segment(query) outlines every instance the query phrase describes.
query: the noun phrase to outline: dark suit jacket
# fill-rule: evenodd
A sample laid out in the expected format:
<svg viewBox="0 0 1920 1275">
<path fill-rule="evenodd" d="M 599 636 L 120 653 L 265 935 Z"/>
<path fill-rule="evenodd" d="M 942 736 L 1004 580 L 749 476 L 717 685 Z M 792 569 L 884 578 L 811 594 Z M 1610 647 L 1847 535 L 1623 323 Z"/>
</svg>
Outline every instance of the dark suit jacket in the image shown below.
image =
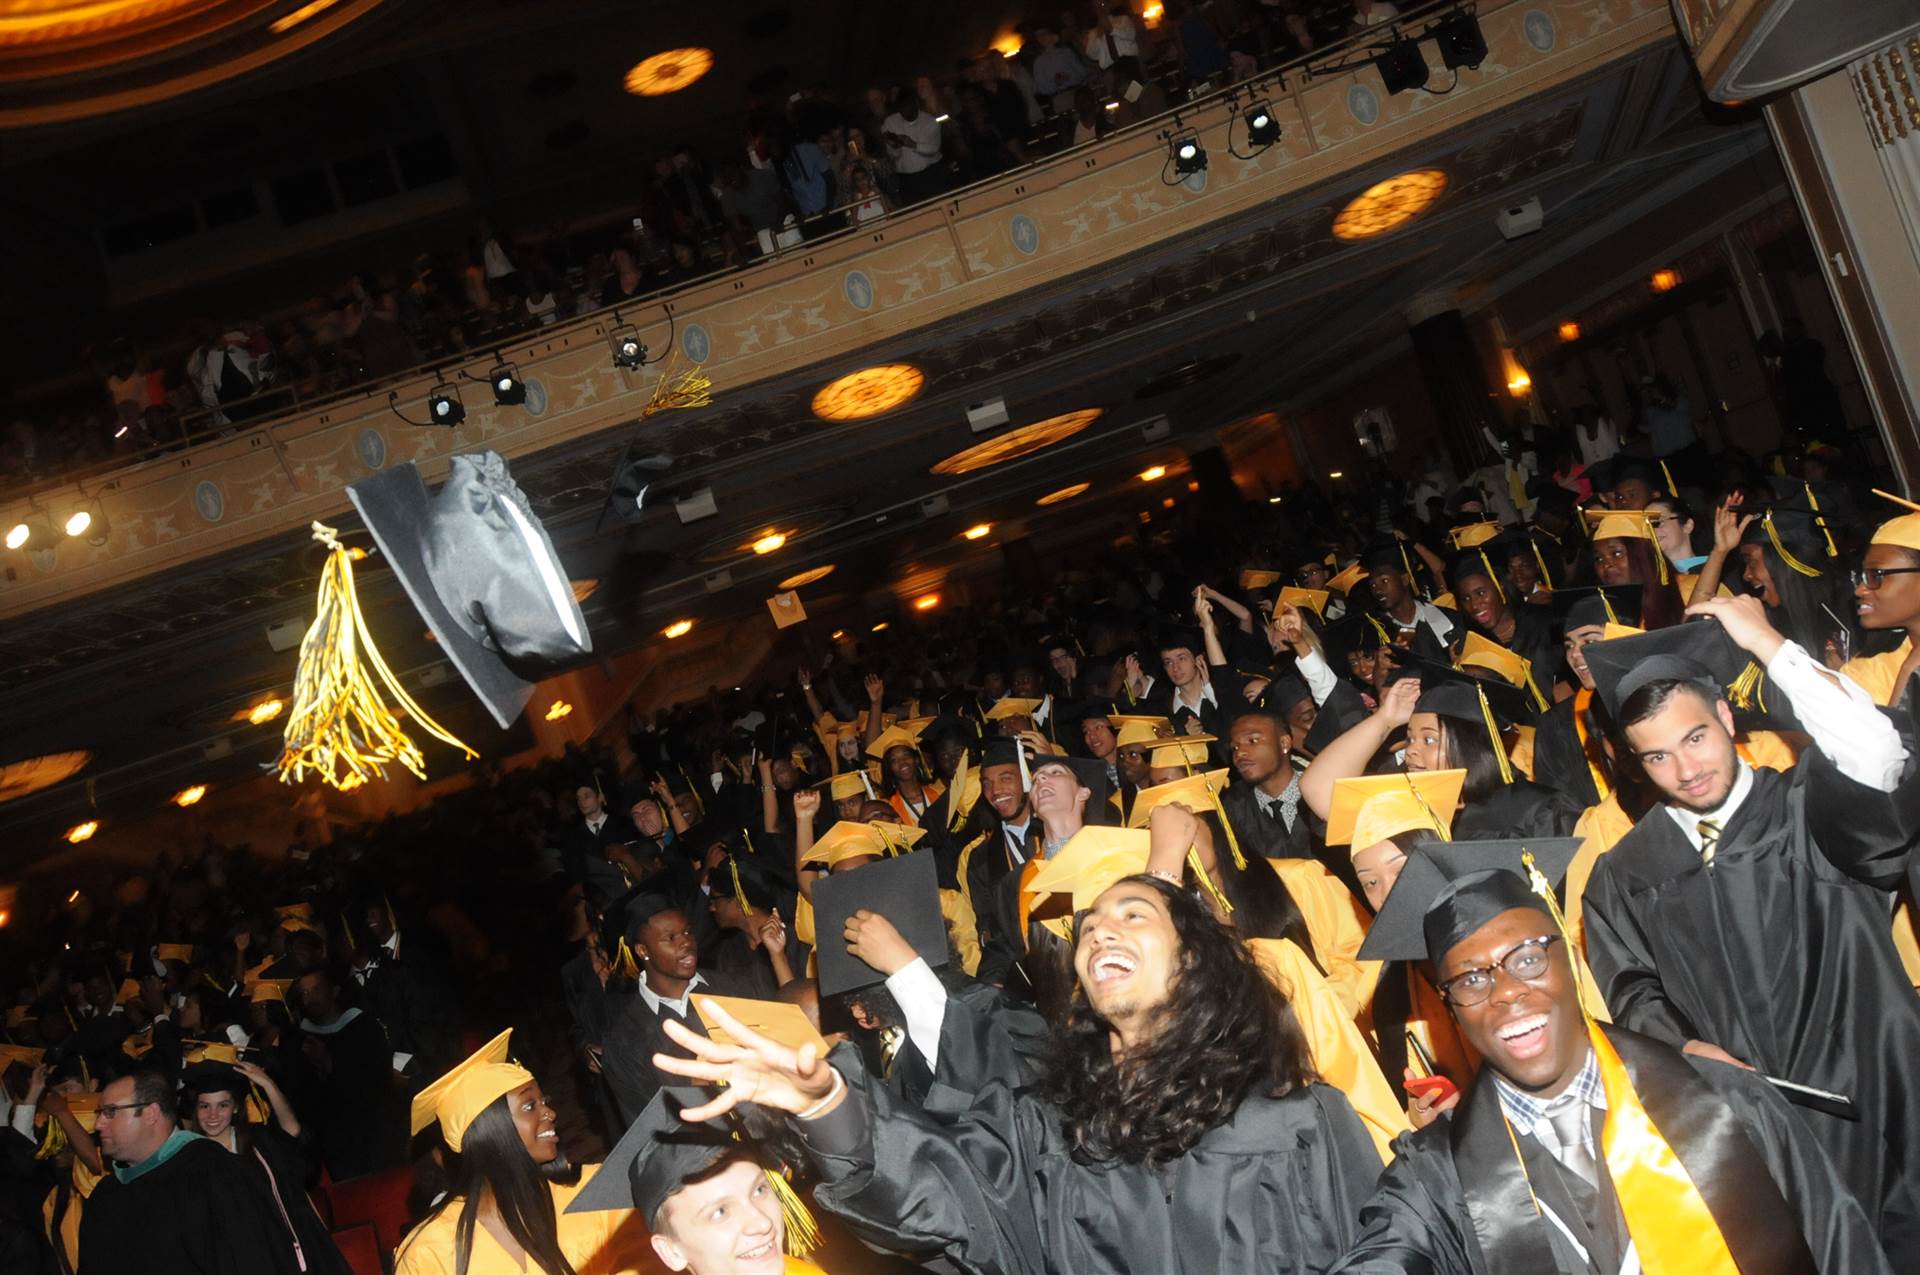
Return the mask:
<svg viewBox="0 0 1920 1275">
<path fill-rule="evenodd" d="M 608 996 L 602 1075 L 623 1126 L 630 1126 L 644 1111 L 663 1082 L 674 1079 L 656 1069 L 651 1060 L 655 1052 L 681 1056 L 685 1052 L 666 1035 L 661 1018 L 654 1013 L 638 990 Z M 700 970 L 705 981 L 694 993 L 730 997 L 764 997 L 765 991 L 718 970 Z M 691 1002 L 683 1025 L 702 1036 L 707 1033 Z M 663 1006 L 660 1014 L 669 1014 L 673 1011 Z"/>
</svg>

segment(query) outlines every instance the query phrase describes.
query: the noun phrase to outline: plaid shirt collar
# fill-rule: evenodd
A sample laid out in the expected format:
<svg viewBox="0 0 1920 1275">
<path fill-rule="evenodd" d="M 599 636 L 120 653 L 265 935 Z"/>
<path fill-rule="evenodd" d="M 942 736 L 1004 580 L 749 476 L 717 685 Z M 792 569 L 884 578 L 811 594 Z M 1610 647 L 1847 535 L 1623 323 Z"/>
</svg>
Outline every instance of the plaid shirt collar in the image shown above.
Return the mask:
<svg viewBox="0 0 1920 1275">
<path fill-rule="evenodd" d="M 1558 1098 L 1544 1101 L 1520 1091 L 1495 1072 L 1493 1076 L 1499 1101 L 1516 1134 L 1531 1135 L 1538 1124 L 1546 1122 L 1547 1112 L 1569 1100 L 1577 1101 L 1590 1108 L 1607 1109 L 1606 1095 L 1597 1064 L 1597 1058 L 1590 1049 L 1585 1063 L 1573 1082 Z"/>
</svg>

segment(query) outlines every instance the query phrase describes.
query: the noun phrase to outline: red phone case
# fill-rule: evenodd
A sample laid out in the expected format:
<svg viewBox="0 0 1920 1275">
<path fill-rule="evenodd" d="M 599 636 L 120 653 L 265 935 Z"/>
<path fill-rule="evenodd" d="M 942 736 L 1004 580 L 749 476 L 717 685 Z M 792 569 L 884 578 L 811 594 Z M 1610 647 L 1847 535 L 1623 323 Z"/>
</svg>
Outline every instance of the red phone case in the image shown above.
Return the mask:
<svg viewBox="0 0 1920 1275">
<path fill-rule="evenodd" d="M 1439 1075 L 1411 1079 L 1405 1082 L 1404 1087 L 1409 1094 L 1422 1097 L 1432 1094 L 1436 1101 L 1443 1101 L 1457 1093 L 1457 1088 L 1449 1078 Z"/>
</svg>

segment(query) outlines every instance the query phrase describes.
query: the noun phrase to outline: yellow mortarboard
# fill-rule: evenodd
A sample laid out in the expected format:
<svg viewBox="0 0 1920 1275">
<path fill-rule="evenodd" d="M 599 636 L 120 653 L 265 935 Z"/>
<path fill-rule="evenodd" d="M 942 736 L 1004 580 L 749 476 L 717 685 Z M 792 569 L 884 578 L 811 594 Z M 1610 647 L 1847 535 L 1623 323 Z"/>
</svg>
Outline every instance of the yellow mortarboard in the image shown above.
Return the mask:
<svg viewBox="0 0 1920 1275">
<path fill-rule="evenodd" d="M 126 1004 L 139 998 L 141 991 L 140 981 L 132 978 L 128 978 L 122 982 L 115 999 L 115 1004 Z"/>
<path fill-rule="evenodd" d="M 888 728 L 879 734 L 866 748 L 866 756 L 883 759 L 888 751 L 895 747 L 904 747 L 910 750 L 916 749 L 915 737 L 897 725 Z"/>
<path fill-rule="evenodd" d="M 1329 578 L 1326 584 L 1327 589 L 1346 595 L 1358 584 L 1368 578 L 1368 573 L 1361 562 L 1356 561 Z"/>
<path fill-rule="evenodd" d="M 96 1130 L 100 1097 L 98 1093 L 89 1092 L 65 1096 L 65 1103 L 69 1111 L 82 1128 L 89 1132 Z"/>
<path fill-rule="evenodd" d="M 1337 779 L 1328 812 L 1326 843 L 1332 845 L 1350 844 L 1354 850 L 1365 849 L 1399 834 L 1419 828 L 1447 840 L 1453 814 L 1459 803 L 1467 772 L 1463 769 L 1430 772 L 1405 772 Z"/>
<path fill-rule="evenodd" d="M 903 720 L 897 724 L 897 728 L 905 733 L 917 744 L 921 736 L 938 718 L 931 716 L 923 716 Z"/>
<path fill-rule="evenodd" d="M 1156 769 L 1184 766 L 1204 765 L 1208 757 L 1208 745 L 1215 741 L 1213 736 L 1184 736 L 1158 741 L 1150 756 L 1150 767 Z"/>
<path fill-rule="evenodd" d="M 191 1064 L 205 1061 L 232 1064 L 239 1061 L 239 1048 L 228 1042 L 219 1042 L 183 1040 L 182 1063 Z"/>
<path fill-rule="evenodd" d="M 889 853 L 897 854 L 909 848 L 927 834 L 923 828 L 892 821 L 874 820 L 867 825 L 878 831 Z"/>
<path fill-rule="evenodd" d="M 477 1052 L 422 1089 L 411 1101 L 411 1132 L 416 1135 L 438 1120 L 446 1144 L 458 1153 L 465 1132 L 475 1118 L 492 1102 L 532 1081 L 534 1076 L 522 1067 L 507 1061 L 511 1028 L 495 1037 Z"/>
<path fill-rule="evenodd" d="M 1140 790 L 1136 795 L 1128 823 L 1131 828 L 1146 828 L 1153 809 L 1166 802 L 1177 802 L 1198 815 L 1215 810 L 1213 794 L 1225 787 L 1230 776 L 1230 769 L 1222 768 L 1208 772 L 1197 772 L 1173 781 Z"/>
<path fill-rule="evenodd" d="M 43 1061 L 45 1050 L 10 1044 L 0 1044 L 0 1069 L 4 1069 L 6 1065 L 17 1062 L 29 1068 L 37 1067 Z"/>
<path fill-rule="evenodd" d="M 274 910 L 276 917 L 284 921 L 295 919 L 311 921 L 313 917 L 313 912 L 311 904 L 303 902 L 295 904 L 276 907 Z"/>
<path fill-rule="evenodd" d="M 803 861 L 807 865 L 824 862 L 830 870 L 848 859 L 864 855 L 885 856 L 889 850 L 879 828 L 870 824 L 841 820 L 832 825 L 809 849 Z"/>
<path fill-rule="evenodd" d="M 1061 848 L 1041 862 L 1024 890 L 1025 913 L 1064 939 L 1071 939 L 1072 915 L 1087 908 L 1119 879 L 1145 872 L 1150 852 L 1150 835 L 1144 830 L 1092 825 L 1084 827 Z"/>
<path fill-rule="evenodd" d="M 1454 548 L 1462 550 L 1479 547 L 1498 536 L 1502 528 L 1498 521 L 1489 520 L 1453 528 L 1447 533 Z"/>
<path fill-rule="evenodd" d="M 1165 717 L 1137 716 L 1113 716 L 1108 719 L 1116 731 L 1116 747 L 1127 747 L 1135 745 L 1152 744 L 1170 736 L 1171 724 Z"/>
<path fill-rule="evenodd" d="M 191 963 L 194 949 L 191 944 L 162 943 L 155 946 L 155 955 L 158 960 Z"/>
<path fill-rule="evenodd" d="M 874 795 L 866 773 L 864 769 L 833 776 L 819 785 L 827 788 L 831 799 L 837 802 L 855 796 L 863 796 L 870 797 Z"/>
<path fill-rule="evenodd" d="M 1603 626 L 1602 637 L 1603 641 L 1626 637 L 1638 636 L 1643 634 L 1647 631 L 1642 628 L 1619 624 L 1610 621 Z"/>
<path fill-rule="evenodd" d="M 1635 538 L 1655 540 L 1652 520 L 1660 515 L 1658 511 L 1640 510 L 1585 510 L 1583 515 L 1592 525 L 1591 538 L 1596 540 L 1614 538 Z"/>
<path fill-rule="evenodd" d="M 720 1044 L 736 1043 L 705 1009 L 710 1002 L 752 1031 L 797 1051 L 804 1044 L 814 1044 L 817 1058 L 824 1058 L 828 1051 L 824 1039 L 799 1006 L 784 1002 L 732 997 L 699 995 L 694 998 L 694 1006 L 713 1041 Z"/>
<path fill-rule="evenodd" d="M 122 1050 L 128 1057 L 136 1059 L 144 1058 L 154 1047 L 152 1028 L 150 1027 L 140 1032 L 134 1033 L 124 1038 L 121 1045 Z"/>
<path fill-rule="evenodd" d="M 1881 524 L 1872 535 L 1871 542 L 1905 548 L 1920 553 L 1920 505 L 1876 488 L 1873 493 L 1911 511 Z"/>
<path fill-rule="evenodd" d="M 1476 633 L 1469 632 L 1466 636 L 1457 666 L 1463 669 L 1471 667 L 1483 668 L 1493 672 L 1511 685 L 1526 687 L 1532 694 L 1537 708 L 1544 709 L 1548 706 L 1532 676 L 1531 662 L 1514 652 Z"/>
<path fill-rule="evenodd" d="M 1281 579 L 1279 572 L 1251 569 L 1241 570 L 1238 579 L 1239 585 L 1242 589 L 1251 590 L 1269 588 Z"/>
<path fill-rule="evenodd" d="M 1442 608 L 1451 609 L 1458 609 L 1458 604 L 1455 596 L 1450 590 L 1435 596 L 1432 601 L 1432 605 Z"/>
<path fill-rule="evenodd" d="M 1324 621 L 1325 615 L 1325 607 L 1332 595 L 1328 590 L 1287 586 L 1280 591 L 1279 602 L 1285 605 L 1291 605 L 1298 609 L 1311 610 Z"/>
<path fill-rule="evenodd" d="M 37 1021 L 37 1017 L 31 1011 L 29 1006 L 17 1005 L 8 1008 L 6 1016 L 6 1026 L 10 1029 L 19 1027 L 30 1021 Z"/>
<path fill-rule="evenodd" d="M 1008 695 L 997 702 L 985 711 L 984 716 L 987 721 L 999 721 L 1018 716 L 1031 717 L 1044 701 L 1036 698 L 1016 698 Z"/>
<path fill-rule="evenodd" d="M 259 1003 L 272 1001 L 285 1002 L 286 994 L 293 980 L 287 979 L 263 979 L 252 980 L 249 986 L 249 998 L 252 1003 Z"/>
<path fill-rule="evenodd" d="M 804 621 L 807 617 L 797 592 L 789 590 L 775 595 L 765 601 L 777 628 L 783 629 Z"/>
</svg>

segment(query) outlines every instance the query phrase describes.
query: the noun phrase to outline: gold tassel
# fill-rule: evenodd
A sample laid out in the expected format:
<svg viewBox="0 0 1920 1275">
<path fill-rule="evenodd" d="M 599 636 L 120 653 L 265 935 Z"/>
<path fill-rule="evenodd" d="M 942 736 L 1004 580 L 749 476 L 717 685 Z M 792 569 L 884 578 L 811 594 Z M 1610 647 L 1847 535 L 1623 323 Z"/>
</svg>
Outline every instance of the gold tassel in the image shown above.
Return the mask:
<svg viewBox="0 0 1920 1275">
<path fill-rule="evenodd" d="M 298 782 L 312 769 L 323 782 L 343 791 L 385 774 L 384 766 L 395 761 L 424 781 L 424 755 L 402 728 L 400 718 L 387 705 L 381 689 L 429 734 L 474 759 L 478 754 L 431 718 L 407 693 L 378 652 L 359 608 L 352 572 L 353 551 L 340 545 L 335 530 L 315 521 L 312 535 L 331 550 L 318 590 L 315 619 L 303 639 L 293 697 L 277 771 L 282 782 Z"/>
<path fill-rule="evenodd" d="M 675 765 L 687 787 L 696 800 L 696 807 L 702 819 L 705 813 L 704 802 L 697 787 L 692 783 L 683 766 Z"/>
<path fill-rule="evenodd" d="M 968 812 L 962 809 L 966 783 L 968 776 L 968 752 L 963 748 L 958 762 L 950 789 L 951 797 L 947 819 L 948 831 L 956 831 Z"/>
<path fill-rule="evenodd" d="M 1543 901 L 1559 935 L 1565 945 L 1570 964 L 1573 969 L 1576 987 L 1576 996 L 1585 1025 L 1591 1032 L 1594 1020 L 1588 1008 L 1587 997 L 1591 995 L 1598 996 L 1598 989 L 1581 977 L 1587 963 L 1580 959 L 1580 949 L 1572 937 L 1559 902 L 1550 882 L 1538 866 L 1533 851 L 1523 848 L 1521 855 L 1529 886 Z"/>
<path fill-rule="evenodd" d="M 749 917 L 754 916 L 754 911 L 748 899 L 744 890 L 736 861 L 729 856 L 729 867 L 734 895 L 744 914 Z"/>
<path fill-rule="evenodd" d="M 1665 460 L 1661 459 L 1659 463 L 1662 472 L 1670 495 L 1676 498 L 1679 496 L 1676 483 Z"/>
<path fill-rule="evenodd" d="M 1199 885 L 1224 915 L 1232 915 L 1233 907 L 1218 884 L 1204 870 L 1195 847 L 1190 846 L 1186 854 L 1186 862 L 1193 872 Z"/>
<path fill-rule="evenodd" d="M 800 1197 L 784 1174 L 773 1169 L 765 1169 L 765 1173 L 773 1191 L 779 1200 L 785 1224 L 786 1251 L 795 1257 L 805 1257 L 820 1245 L 821 1238 L 818 1226 L 808 1206 Z"/>
<path fill-rule="evenodd" d="M 1367 612 L 1366 617 L 1376 632 L 1383 647 L 1391 647 L 1393 643 L 1379 619 L 1370 612 Z"/>
<path fill-rule="evenodd" d="M 1230 820 L 1221 801 L 1219 793 L 1211 784 L 1207 784 L 1208 793 L 1224 831 L 1236 869 L 1242 871 L 1246 870 L 1247 862 L 1244 858 Z"/>
<path fill-rule="evenodd" d="M 750 831 L 743 826 L 741 830 L 745 848 L 750 855 L 757 855 L 751 840 Z"/>
<path fill-rule="evenodd" d="M 1489 579 L 1493 585 L 1499 598 L 1503 604 L 1507 601 L 1507 597 L 1498 575 L 1493 569 L 1489 558 L 1484 548 L 1478 551 Z"/>
<path fill-rule="evenodd" d="M 1513 784 L 1513 776 L 1502 737 L 1483 689 L 1476 684 L 1476 691 L 1493 750 L 1498 763 L 1503 782 L 1509 785 Z"/>
<path fill-rule="evenodd" d="M 1529 544 L 1539 570 L 1543 584 L 1550 590 L 1555 587 L 1543 555 L 1536 541 L 1529 535 Z"/>
<path fill-rule="evenodd" d="M 673 369 L 678 357 L 677 352 L 669 359 L 642 414 L 642 419 L 662 411 L 698 408 L 711 404 L 711 381 L 697 364 L 685 372 L 676 374 Z"/>
<path fill-rule="evenodd" d="M 1537 711 L 1546 712 L 1549 708 L 1548 703 L 1537 684 L 1532 672 L 1531 662 L 1526 660 L 1522 657 L 1523 666 L 1527 685 L 1533 696 Z"/>
<path fill-rule="evenodd" d="M 1760 695 L 1760 690 L 1764 680 L 1764 671 L 1760 665 L 1750 661 L 1742 672 L 1727 688 L 1727 699 L 1730 704 L 1743 709 L 1751 709 Z"/>
<path fill-rule="evenodd" d="M 1826 519 L 1820 515 L 1820 508 L 1810 483 L 1803 484 L 1811 512 L 1815 515 L 1814 522 L 1821 529 L 1829 558 L 1835 558 L 1839 556 Z"/>
<path fill-rule="evenodd" d="M 1804 576 L 1817 577 L 1821 574 L 1818 570 L 1799 561 L 1786 549 L 1777 534 L 1771 509 L 1763 517 L 1763 524 L 1770 542 L 1776 553 L 1789 568 Z"/>
<path fill-rule="evenodd" d="M 617 951 L 618 967 L 623 976 L 627 978 L 638 978 L 640 973 L 638 964 L 624 935 L 620 939 Z"/>
<path fill-rule="evenodd" d="M 1604 609 L 1610 623 L 1617 625 L 1621 623 L 1617 614 L 1612 605 L 1606 586 L 1597 586 L 1602 600 Z"/>
</svg>

